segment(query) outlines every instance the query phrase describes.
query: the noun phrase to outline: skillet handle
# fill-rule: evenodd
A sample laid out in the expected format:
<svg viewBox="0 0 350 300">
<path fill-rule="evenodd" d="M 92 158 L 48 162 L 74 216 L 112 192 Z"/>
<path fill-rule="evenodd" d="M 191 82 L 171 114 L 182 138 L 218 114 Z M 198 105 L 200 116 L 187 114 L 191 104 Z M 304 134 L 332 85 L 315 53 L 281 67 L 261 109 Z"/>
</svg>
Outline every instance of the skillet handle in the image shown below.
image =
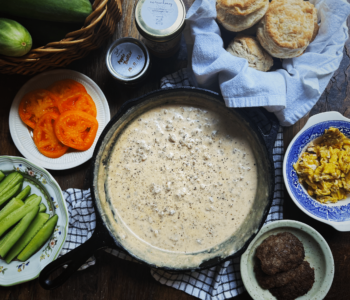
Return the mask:
<svg viewBox="0 0 350 300">
<path fill-rule="evenodd" d="M 261 109 L 261 112 L 268 118 L 271 123 L 271 127 L 269 133 L 265 134 L 260 126 L 257 126 L 263 137 L 267 148 L 269 152 L 269 153 L 273 154 L 273 150 L 278 133 L 280 128 L 280 124 L 276 116 L 272 113 L 267 112 L 265 109 Z"/>
<path fill-rule="evenodd" d="M 90 239 L 89 239 L 84 243 L 73 250 L 62 256 L 46 266 L 41 272 L 39 276 L 39 282 L 42 288 L 47 290 L 51 290 L 56 288 L 60 286 L 69 279 L 69 277 L 79 269 L 95 252 L 101 249 L 108 248 L 106 247 L 111 246 L 110 237 L 106 238 L 106 234 L 99 229 L 100 228 L 96 227 L 94 232 Z M 65 265 L 67 265 L 66 269 L 54 279 L 49 279 L 51 274 Z"/>
</svg>

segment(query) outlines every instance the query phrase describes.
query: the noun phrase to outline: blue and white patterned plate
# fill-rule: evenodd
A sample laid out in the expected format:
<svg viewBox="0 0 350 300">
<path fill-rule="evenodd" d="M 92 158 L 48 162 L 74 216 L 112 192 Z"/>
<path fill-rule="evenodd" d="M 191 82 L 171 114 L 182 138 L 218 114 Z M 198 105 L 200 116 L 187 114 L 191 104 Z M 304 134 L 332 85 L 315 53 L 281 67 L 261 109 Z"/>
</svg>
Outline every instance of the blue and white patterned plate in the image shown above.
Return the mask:
<svg viewBox="0 0 350 300">
<path fill-rule="evenodd" d="M 59 254 L 63 245 L 64 245 L 68 230 L 68 213 L 63 195 L 60 187 L 53 177 L 45 170 L 39 167 L 25 159 L 20 157 L 0 156 L 0 170 L 7 174 L 13 171 L 19 172 L 23 175 L 24 179 L 23 187 L 31 185 L 31 194 L 35 194 L 42 197 L 42 202 L 48 208 L 46 212 L 51 216 L 58 214 L 58 222 L 53 234 L 46 243 L 42 246 L 40 250 L 33 255 L 28 260 L 23 262 L 15 260 L 8 264 L 0 258 L 0 286 L 9 286 L 19 284 L 37 278 L 44 267 L 55 259 Z"/>
<path fill-rule="evenodd" d="M 309 143 L 323 134 L 325 130 L 331 127 L 339 128 L 339 130 L 347 136 L 350 137 L 350 119 L 346 118 L 337 112 L 327 112 L 316 115 L 310 118 L 306 125 L 292 141 L 287 150 L 285 156 L 283 168 L 283 173 L 284 179 L 288 192 L 295 203 L 301 210 L 310 216 L 320 221 L 328 224 L 340 231 L 350 231 L 350 196 L 345 200 L 330 204 L 324 204 L 320 203 L 308 195 L 304 187 L 299 183 L 297 174 L 292 165 L 296 163 L 302 152 Z"/>
</svg>

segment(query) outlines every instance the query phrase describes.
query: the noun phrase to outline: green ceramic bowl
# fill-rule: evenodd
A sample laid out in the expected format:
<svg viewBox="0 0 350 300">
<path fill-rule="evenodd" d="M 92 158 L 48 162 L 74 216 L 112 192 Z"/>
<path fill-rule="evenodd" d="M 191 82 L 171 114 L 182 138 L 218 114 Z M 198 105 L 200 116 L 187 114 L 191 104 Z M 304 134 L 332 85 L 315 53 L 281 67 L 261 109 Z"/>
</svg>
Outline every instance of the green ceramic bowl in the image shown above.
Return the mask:
<svg viewBox="0 0 350 300">
<path fill-rule="evenodd" d="M 68 230 L 68 213 L 65 201 L 60 187 L 53 177 L 45 170 L 31 163 L 24 158 L 7 156 L 0 156 L 0 170 L 7 174 L 13 171 L 18 171 L 23 175 L 24 179 L 23 187 L 31 185 L 31 194 L 36 194 L 42 197 L 42 201 L 47 207 L 47 212 L 51 216 L 57 214 L 59 218 L 54 233 L 41 249 L 26 261 L 22 262 L 16 260 L 8 264 L 0 258 L 0 286 L 9 286 L 18 284 L 32 280 L 38 277 L 41 271 L 46 265 L 55 260 L 65 242 Z"/>
<path fill-rule="evenodd" d="M 254 268 L 255 253 L 256 249 L 268 236 L 283 232 L 289 232 L 293 234 L 303 243 L 305 251 L 305 260 L 309 262 L 311 267 L 315 269 L 315 282 L 312 288 L 306 295 L 296 298 L 299 300 L 317 300 L 324 299 L 328 292 L 332 284 L 334 276 L 334 262 L 332 253 L 327 243 L 321 235 L 313 228 L 303 223 L 290 220 L 276 221 L 264 226 L 259 233 L 251 243 L 245 253 L 242 255 L 240 264 L 242 280 L 246 289 L 252 298 L 258 300 L 275 300 L 276 298 L 267 290 L 262 289 L 257 282 L 253 268 Z"/>
</svg>

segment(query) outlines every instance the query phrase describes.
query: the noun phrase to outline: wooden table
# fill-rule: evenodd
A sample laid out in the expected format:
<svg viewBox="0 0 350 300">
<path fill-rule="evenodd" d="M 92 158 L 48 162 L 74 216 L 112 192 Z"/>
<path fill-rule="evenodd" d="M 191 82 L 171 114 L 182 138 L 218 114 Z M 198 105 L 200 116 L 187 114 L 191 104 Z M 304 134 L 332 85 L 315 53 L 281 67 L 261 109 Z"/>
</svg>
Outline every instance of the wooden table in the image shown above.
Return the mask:
<svg viewBox="0 0 350 300">
<path fill-rule="evenodd" d="M 96 254 L 97 264 L 84 271 L 74 274 L 68 282 L 61 287 L 53 291 L 42 290 L 37 280 L 8 288 L 0 287 L 0 299 L 33 299 L 37 300 L 42 299 L 105 299 L 150 300 L 197 299 L 182 292 L 160 284 L 153 279 L 147 267 L 121 260 L 101 251 Z M 105 64 L 105 57 L 108 46 L 113 39 L 128 36 L 139 37 L 134 21 L 133 12 L 137 0 L 128 0 L 123 3 L 123 18 L 119 24 L 113 37 L 101 48 L 93 52 L 87 57 L 71 64 L 69 68 L 81 72 L 94 80 L 104 92 L 108 100 L 112 116 L 117 112 L 119 107 L 127 100 L 140 96 L 148 92 L 159 88 L 159 82 L 162 77 L 188 65 L 184 56 L 180 54 L 177 58 L 164 61 L 153 60 L 152 75 L 140 87 L 129 89 L 115 82 L 108 73 Z M 320 232 L 327 241 L 332 250 L 335 261 L 336 270 L 333 285 L 326 299 L 346 300 L 350 298 L 349 293 L 350 271 L 350 233 L 341 233 L 326 225 L 309 218 L 296 207 L 286 192 L 285 207 L 285 218 L 300 221 L 310 225 Z M 348 107 L 350 103 L 350 39 L 344 50 L 344 57 L 340 67 L 332 79 L 321 99 L 313 109 L 310 115 L 332 110 L 338 111 L 350 118 L 350 111 Z M 21 156 L 11 139 L 8 122 L 9 111 L 13 98 L 21 86 L 32 77 L 26 76 L 10 76 L 0 75 L 0 155 L 8 155 Z M 85 175 L 89 166 L 89 162 L 68 171 L 55 171 L 51 172 L 63 190 L 71 187 L 78 188 L 83 188 Z M 293 126 L 285 129 L 285 148 L 304 125 L 308 118 L 307 116 Z M 235 297 L 236 300 L 251 299 L 248 293 Z M 187 7 L 195 0 L 185 0 Z"/>
</svg>

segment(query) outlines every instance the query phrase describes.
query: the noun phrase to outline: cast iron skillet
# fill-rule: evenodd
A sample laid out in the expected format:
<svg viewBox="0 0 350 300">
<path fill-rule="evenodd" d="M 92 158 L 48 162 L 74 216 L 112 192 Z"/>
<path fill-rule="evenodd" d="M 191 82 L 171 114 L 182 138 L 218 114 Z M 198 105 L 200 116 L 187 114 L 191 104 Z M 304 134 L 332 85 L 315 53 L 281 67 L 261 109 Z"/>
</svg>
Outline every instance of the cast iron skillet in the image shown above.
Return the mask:
<svg viewBox="0 0 350 300">
<path fill-rule="evenodd" d="M 186 95 L 193 95 L 199 97 L 209 97 L 218 101 L 223 102 L 223 98 L 216 93 L 202 89 L 192 88 L 176 88 L 174 89 L 164 89 L 152 92 L 137 99 L 130 100 L 123 104 L 118 112 L 107 125 L 97 143 L 92 160 L 91 184 L 92 198 L 96 214 L 96 227 L 94 232 L 90 239 L 80 246 L 63 256 L 52 262 L 43 269 L 39 277 L 39 282 L 42 287 L 49 290 L 59 287 L 91 257 L 97 251 L 109 247 L 125 251 L 119 242 L 118 242 L 101 217 L 101 213 L 97 204 L 95 192 L 97 192 L 94 186 L 95 165 L 98 154 L 105 137 L 114 124 L 133 107 L 147 100 L 161 96 L 172 95 L 176 92 L 180 97 Z M 272 151 L 277 135 L 279 127 L 278 121 L 274 115 L 256 107 L 255 110 L 269 119 L 272 125 L 268 134 L 264 134 L 263 129 L 256 125 L 248 113 L 248 109 L 234 109 L 248 125 L 258 138 L 259 142 L 266 147 L 268 163 L 268 172 L 270 177 L 269 186 L 268 204 L 266 206 L 257 231 L 246 241 L 243 247 L 232 255 L 223 259 L 222 257 L 217 257 L 201 264 L 198 268 L 189 269 L 193 271 L 212 267 L 224 261 L 240 255 L 244 252 L 252 240 L 264 224 L 272 203 L 274 190 L 274 166 L 272 156 Z M 49 278 L 53 272 L 65 265 L 68 267 L 59 275 L 53 279 Z M 184 270 L 174 269 L 162 267 L 162 269 L 175 272 Z M 132 256 L 139 260 L 139 258 L 128 252 Z M 141 261 L 152 267 L 156 267 L 145 262 Z"/>
</svg>

